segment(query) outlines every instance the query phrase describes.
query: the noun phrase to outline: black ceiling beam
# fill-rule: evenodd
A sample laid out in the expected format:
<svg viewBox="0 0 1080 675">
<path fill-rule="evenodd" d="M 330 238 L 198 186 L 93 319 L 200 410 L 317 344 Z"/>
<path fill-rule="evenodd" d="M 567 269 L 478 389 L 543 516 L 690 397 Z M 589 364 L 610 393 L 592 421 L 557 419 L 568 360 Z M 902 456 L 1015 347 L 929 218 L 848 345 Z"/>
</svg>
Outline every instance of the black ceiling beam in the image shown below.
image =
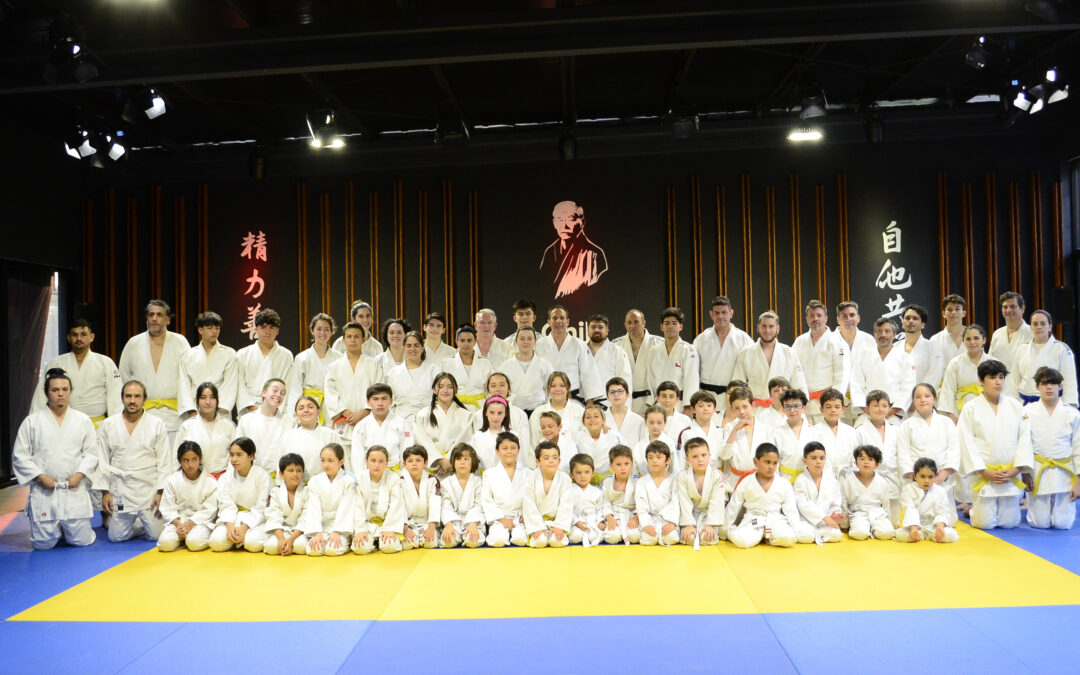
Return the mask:
<svg viewBox="0 0 1080 675">
<path fill-rule="evenodd" d="M 261 127 L 246 118 L 234 113 L 231 107 L 220 104 L 197 82 L 175 82 L 170 85 L 177 89 L 197 103 L 205 107 L 211 114 L 213 118 L 231 126 L 251 136 L 261 144 L 273 144 L 279 140 L 268 133 Z"/>
<path fill-rule="evenodd" d="M 682 100 L 681 89 L 683 83 L 688 76 L 697 52 L 695 48 L 681 51 L 672 70 L 672 74 L 665 92 L 665 96 L 662 105 L 662 115 L 677 106 L 689 103 Z"/>
<path fill-rule="evenodd" d="M 576 65 L 574 57 L 569 56 L 561 59 L 560 68 L 561 99 L 562 105 L 562 117 L 563 123 L 567 128 L 572 129 L 576 126 L 578 116 L 576 102 Z"/>
<path fill-rule="evenodd" d="M 801 55 L 796 58 L 784 75 L 780 77 L 767 95 L 756 107 L 759 116 L 767 114 L 792 86 L 798 86 L 805 72 L 814 66 L 814 61 L 822 52 L 827 45 L 827 42 L 816 42 L 807 46 Z"/>
<path fill-rule="evenodd" d="M 443 99 L 439 107 L 440 117 L 445 106 L 448 106 L 452 112 L 457 117 L 461 124 L 467 126 L 465 118 L 458 99 L 441 65 L 433 64 L 429 68 L 440 90 L 443 94 Z"/>
<path fill-rule="evenodd" d="M 953 42 L 953 37 L 948 37 L 941 41 L 934 49 L 909 63 L 907 67 L 892 69 L 891 74 L 883 75 L 868 83 L 865 88 L 860 94 L 860 104 L 865 107 L 870 105 L 879 100 L 901 81 L 911 76 L 932 60 L 945 53 Z M 962 59 L 963 55 L 956 55 L 958 60 Z"/>
<path fill-rule="evenodd" d="M 252 29 L 175 44 L 95 44 L 91 35 L 90 44 L 107 64 L 101 80 L 53 85 L 41 84 L 39 61 L 20 56 L 0 60 L 0 95 L 67 89 L 93 89 L 153 81 L 170 82 L 529 59 L 821 42 L 880 40 L 964 34 L 1012 34 L 1080 30 L 1080 23 L 1048 24 L 1013 4 L 992 7 L 959 5 L 953 0 L 924 0 L 920 2 L 834 2 L 830 4 L 794 5 L 783 0 L 766 0 L 716 9 L 713 5 L 666 3 L 662 12 L 651 6 L 554 9 L 482 16 L 486 22 L 478 23 L 475 16 L 428 17 L 418 16 L 369 23 L 362 31 L 319 32 L 310 30 Z"/>
</svg>

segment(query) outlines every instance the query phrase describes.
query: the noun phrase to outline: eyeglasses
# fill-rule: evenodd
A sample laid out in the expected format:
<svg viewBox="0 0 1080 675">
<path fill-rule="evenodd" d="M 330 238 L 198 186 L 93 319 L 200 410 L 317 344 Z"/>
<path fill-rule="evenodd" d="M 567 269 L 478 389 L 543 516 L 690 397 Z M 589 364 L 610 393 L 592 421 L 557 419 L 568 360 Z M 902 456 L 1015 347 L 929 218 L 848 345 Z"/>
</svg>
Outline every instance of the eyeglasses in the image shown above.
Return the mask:
<svg viewBox="0 0 1080 675">
<path fill-rule="evenodd" d="M 787 411 L 795 411 L 803 409 L 805 406 L 801 404 L 784 404 L 783 409 Z"/>
<path fill-rule="evenodd" d="M 624 395 L 627 393 L 626 390 L 622 389 L 611 389 L 607 392 L 609 396 L 616 395 Z"/>
</svg>

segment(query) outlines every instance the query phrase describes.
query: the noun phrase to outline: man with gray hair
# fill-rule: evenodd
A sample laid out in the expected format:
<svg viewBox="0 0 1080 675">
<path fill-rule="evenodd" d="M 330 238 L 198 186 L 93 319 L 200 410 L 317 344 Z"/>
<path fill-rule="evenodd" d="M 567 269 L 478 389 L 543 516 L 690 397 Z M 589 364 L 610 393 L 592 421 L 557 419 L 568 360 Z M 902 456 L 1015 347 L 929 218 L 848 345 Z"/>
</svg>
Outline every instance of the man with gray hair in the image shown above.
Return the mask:
<svg viewBox="0 0 1080 675">
<path fill-rule="evenodd" d="M 482 356 L 487 358 L 491 365 L 493 371 L 497 371 L 500 365 L 511 356 L 512 350 L 510 345 L 506 342 L 497 338 L 495 334 L 497 323 L 496 313 L 491 308 L 480 308 L 474 318 L 474 326 L 476 330 L 476 350 Z"/>
</svg>

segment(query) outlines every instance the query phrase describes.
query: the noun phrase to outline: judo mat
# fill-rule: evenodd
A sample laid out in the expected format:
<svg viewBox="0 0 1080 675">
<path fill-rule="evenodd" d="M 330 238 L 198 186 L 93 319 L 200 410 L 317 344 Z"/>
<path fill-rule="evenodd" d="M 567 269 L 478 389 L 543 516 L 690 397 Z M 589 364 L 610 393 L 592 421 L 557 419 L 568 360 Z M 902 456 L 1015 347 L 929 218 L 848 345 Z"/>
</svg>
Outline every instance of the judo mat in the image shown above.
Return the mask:
<svg viewBox="0 0 1080 675">
<path fill-rule="evenodd" d="M 31 553 L 17 490 L 6 490 L 0 510 L 0 649 L 8 672 L 190 672 L 194 661 L 201 670 L 352 672 L 569 672 L 745 671 L 806 673 L 947 671 L 957 673 L 1072 671 L 1075 651 L 1066 631 L 1080 622 L 1080 527 L 1064 533 L 1021 529 L 985 533 L 960 523 L 958 544 L 841 541 L 836 544 L 740 550 L 726 543 L 696 551 L 689 547 L 599 546 L 594 548 L 438 550 L 334 558 L 278 557 L 242 552 L 159 553 L 150 542 L 108 543 L 101 528 L 94 546 Z"/>
</svg>

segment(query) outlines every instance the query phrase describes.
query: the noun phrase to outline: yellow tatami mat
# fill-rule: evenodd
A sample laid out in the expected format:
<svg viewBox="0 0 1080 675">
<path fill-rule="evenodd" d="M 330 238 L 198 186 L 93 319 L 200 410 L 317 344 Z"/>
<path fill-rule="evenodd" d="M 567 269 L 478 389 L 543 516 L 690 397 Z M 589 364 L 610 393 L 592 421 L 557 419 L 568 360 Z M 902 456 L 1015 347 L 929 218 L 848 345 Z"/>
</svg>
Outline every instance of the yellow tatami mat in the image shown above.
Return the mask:
<svg viewBox="0 0 1080 675">
<path fill-rule="evenodd" d="M 696 552 L 688 547 L 657 548 L 614 546 L 538 550 L 520 549 L 436 550 L 335 558 L 276 557 L 246 553 L 146 552 L 10 618 L 27 621 L 108 621 L 151 622 L 470 619 L 536 617 L 722 614 L 1057 605 L 1080 604 L 1080 576 L 990 535 L 959 524 L 960 543 L 948 545 L 845 541 L 824 546 L 800 545 L 787 551 L 764 546 L 741 551 L 726 543 Z M 1012 592 L 989 595 L 979 589 L 1002 588 L 1001 579 L 1024 578 L 1024 595 Z"/>
</svg>

